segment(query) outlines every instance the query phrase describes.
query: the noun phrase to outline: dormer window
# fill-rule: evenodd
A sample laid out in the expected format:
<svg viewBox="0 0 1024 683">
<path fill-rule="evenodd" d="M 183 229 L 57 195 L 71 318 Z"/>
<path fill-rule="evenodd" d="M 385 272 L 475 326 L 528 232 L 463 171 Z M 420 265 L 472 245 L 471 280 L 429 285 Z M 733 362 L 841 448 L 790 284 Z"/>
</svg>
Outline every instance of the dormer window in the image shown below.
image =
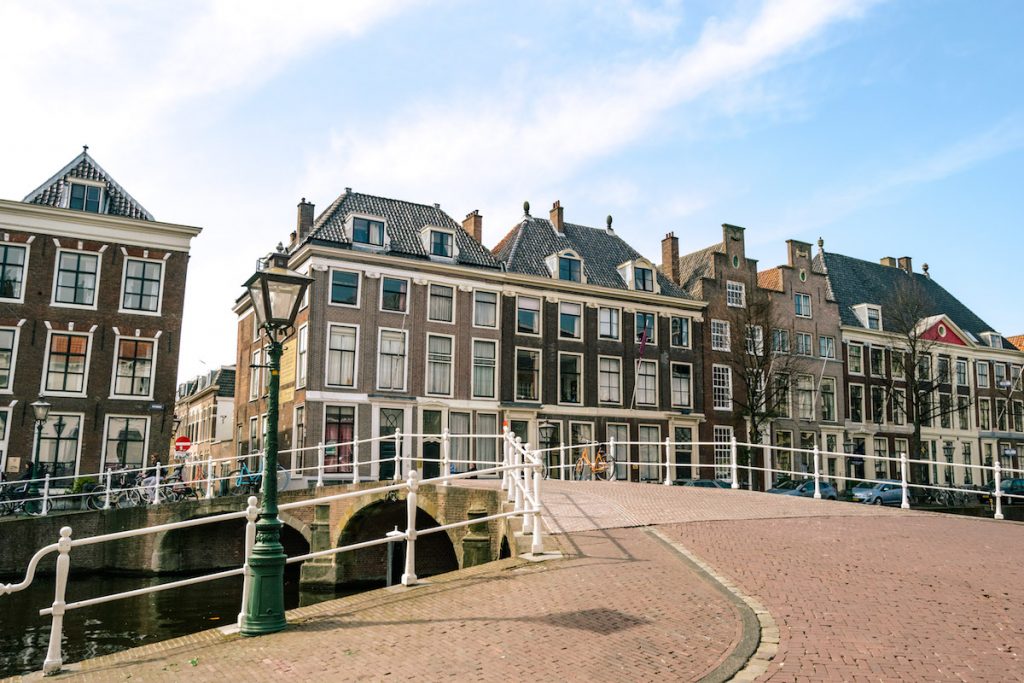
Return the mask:
<svg viewBox="0 0 1024 683">
<path fill-rule="evenodd" d="M 80 183 L 71 183 L 71 188 L 68 207 L 70 209 L 96 213 L 100 213 L 101 202 L 103 193 L 102 187 L 94 185 L 88 185 Z"/>
<path fill-rule="evenodd" d="M 877 330 L 881 330 L 881 318 L 880 309 L 876 307 L 867 307 L 867 325 L 868 329 Z"/>
<path fill-rule="evenodd" d="M 453 254 L 452 248 L 453 244 L 453 237 L 451 233 L 435 230 L 430 230 L 430 251 L 431 255 L 440 257 L 451 258 Z"/>
<path fill-rule="evenodd" d="M 355 217 L 352 221 L 352 238 L 354 242 L 367 245 L 380 247 L 384 247 L 384 222 L 366 218 Z"/>
<path fill-rule="evenodd" d="M 581 260 L 567 256 L 560 256 L 558 260 L 558 267 L 559 279 L 568 281 L 577 282 L 581 282 Z"/>
<path fill-rule="evenodd" d="M 654 280 L 653 269 L 642 267 L 634 267 L 634 289 L 640 291 L 654 292 Z"/>
</svg>

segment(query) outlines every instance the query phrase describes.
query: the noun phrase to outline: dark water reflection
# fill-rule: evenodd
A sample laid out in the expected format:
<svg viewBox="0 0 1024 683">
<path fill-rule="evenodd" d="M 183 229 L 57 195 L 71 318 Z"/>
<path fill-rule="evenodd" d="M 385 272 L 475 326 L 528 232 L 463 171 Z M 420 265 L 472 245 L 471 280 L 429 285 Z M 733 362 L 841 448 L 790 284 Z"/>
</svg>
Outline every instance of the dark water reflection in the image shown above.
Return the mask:
<svg viewBox="0 0 1024 683">
<path fill-rule="evenodd" d="M 231 577 L 215 581 L 116 601 L 68 612 L 64 618 L 63 662 L 74 662 L 123 650 L 128 648 L 235 623 L 240 605 L 242 577 Z M 54 585 L 52 576 L 37 577 L 32 586 L 25 591 L 0 597 L 0 678 L 41 670 L 48 645 L 51 620 L 38 614 L 38 610 L 52 605 Z M 150 586 L 180 578 L 104 575 L 73 576 L 68 585 L 67 602 Z M 366 586 L 331 593 L 299 591 L 297 566 L 289 565 L 285 580 L 285 602 L 288 609 L 366 590 Z"/>
</svg>

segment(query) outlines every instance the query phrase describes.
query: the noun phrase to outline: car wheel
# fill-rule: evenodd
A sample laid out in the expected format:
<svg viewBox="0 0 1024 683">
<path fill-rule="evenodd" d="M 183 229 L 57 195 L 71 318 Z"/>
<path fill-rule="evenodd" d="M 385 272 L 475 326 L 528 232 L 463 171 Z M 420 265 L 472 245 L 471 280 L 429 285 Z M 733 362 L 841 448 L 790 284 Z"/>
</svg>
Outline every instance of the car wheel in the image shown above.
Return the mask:
<svg viewBox="0 0 1024 683">
<path fill-rule="evenodd" d="M 883 503 L 882 499 L 879 496 L 872 501 L 873 506 L 874 505 L 881 506 Z"/>
<path fill-rule="evenodd" d="M 832 495 L 827 497 L 827 500 L 836 501 L 837 499 L 838 498 L 834 495 Z"/>
</svg>

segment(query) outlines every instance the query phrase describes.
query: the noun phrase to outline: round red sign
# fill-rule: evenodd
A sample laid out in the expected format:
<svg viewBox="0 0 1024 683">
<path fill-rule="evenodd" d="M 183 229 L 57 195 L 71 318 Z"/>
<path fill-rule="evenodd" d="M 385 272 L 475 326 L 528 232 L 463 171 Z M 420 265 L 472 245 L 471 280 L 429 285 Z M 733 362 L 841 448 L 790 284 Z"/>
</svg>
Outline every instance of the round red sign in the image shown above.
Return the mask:
<svg viewBox="0 0 1024 683">
<path fill-rule="evenodd" d="M 188 436 L 179 436 L 174 443 L 176 452 L 184 452 L 189 450 L 191 446 L 191 442 Z"/>
</svg>

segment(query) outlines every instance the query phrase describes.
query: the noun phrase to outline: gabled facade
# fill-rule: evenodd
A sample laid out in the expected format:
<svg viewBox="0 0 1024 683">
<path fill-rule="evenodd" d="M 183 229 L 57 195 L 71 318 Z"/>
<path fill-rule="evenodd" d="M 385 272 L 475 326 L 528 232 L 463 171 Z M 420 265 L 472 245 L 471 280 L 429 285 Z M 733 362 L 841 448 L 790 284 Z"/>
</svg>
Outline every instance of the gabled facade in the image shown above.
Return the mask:
<svg viewBox="0 0 1024 683">
<path fill-rule="evenodd" d="M 191 240 L 201 232 L 199 228 L 158 222 L 84 151 L 21 202 L 0 201 L 0 470 L 14 475 L 32 460 L 36 438 L 30 403 L 41 397 L 53 406 L 42 432 L 39 458 L 53 476 L 95 476 L 107 466 L 139 466 L 151 453 L 163 457 L 171 434 L 183 298 Z"/>
<path fill-rule="evenodd" d="M 178 385 L 174 411 L 175 417 L 180 420 L 177 431 L 172 437 L 172 441 L 179 436 L 187 436 L 192 444 L 188 454 L 190 458 L 204 462 L 208 459 L 227 461 L 220 464 L 223 469 L 234 470 L 234 449 L 233 445 L 234 423 L 233 419 L 236 366 L 223 366 L 205 374 L 193 378 Z M 171 443 L 171 457 L 179 455 Z"/>
</svg>

